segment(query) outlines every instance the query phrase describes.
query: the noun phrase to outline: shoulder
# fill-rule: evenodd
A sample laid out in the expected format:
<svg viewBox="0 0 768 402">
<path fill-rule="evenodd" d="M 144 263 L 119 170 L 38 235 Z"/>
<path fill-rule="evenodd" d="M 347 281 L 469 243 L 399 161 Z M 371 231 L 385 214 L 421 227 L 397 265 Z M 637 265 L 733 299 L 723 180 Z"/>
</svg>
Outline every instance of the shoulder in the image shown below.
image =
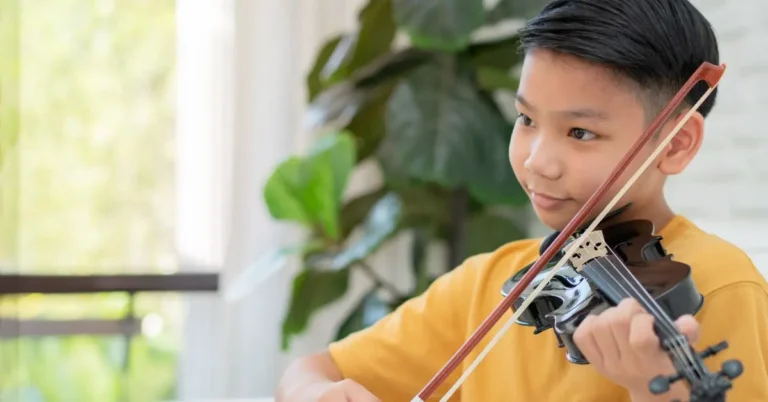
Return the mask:
<svg viewBox="0 0 768 402">
<path fill-rule="evenodd" d="M 456 271 L 470 275 L 481 276 L 486 276 L 496 271 L 501 267 L 505 269 L 511 269 L 513 273 L 537 258 L 539 249 L 542 239 L 540 238 L 529 238 L 509 242 L 489 252 L 474 255 L 467 258 L 463 264 Z"/>
<path fill-rule="evenodd" d="M 480 303 L 490 297 L 494 300 L 500 293 L 504 283 L 515 273 L 536 260 L 539 255 L 539 248 L 543 238 L 527 238 L 507 243 L 489 252 L 474 255 L 466 259 L 462 265 L 438 279 L 439 282 L 443 282 L 446 286 L 460 286 L 472 303 Z"/>
<path fill-rule="evenodd" d="M 759 271 L 745 251 L 732 243 L 713 233 L 706 232 L 690 221 L 684 218 L 678 218 L 677 226 L 669 233 L 668 242 L 665 246 L 674 259 L 685 263 L 691 266 L 693 277 L 700 292 L 706 296 L 724 289 L 745 286 L 759 288 L 768 294 L 768 283 L 765 278 Z"/>
</svg>

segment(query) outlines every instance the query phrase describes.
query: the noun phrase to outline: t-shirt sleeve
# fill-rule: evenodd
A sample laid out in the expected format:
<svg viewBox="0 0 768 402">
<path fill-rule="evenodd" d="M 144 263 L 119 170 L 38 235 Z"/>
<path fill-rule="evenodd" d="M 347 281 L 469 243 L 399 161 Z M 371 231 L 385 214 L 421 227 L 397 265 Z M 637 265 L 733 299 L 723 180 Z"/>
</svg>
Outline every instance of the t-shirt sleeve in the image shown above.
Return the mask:
<svg viewBox="0 0 768 402">
<path fill-rule="evenodd" d="M 701 325 L 701 336 L 695 347 L 699 351 L 724 341 L 728 342 L 728 348 L 714 356 L 704 359 L 711 371 L 722 371 L 722 363 L 731 359 L 740 360 L 744 367 L 743 373 L 733 381 L 733 387 L 727 394 L 727 399 L 734 401 L 768 401 L 768 293 L 763 285 L 753 282 L 739 282 L 716 290 L 706 297 L 702 308 L 696 316 Z"/>
<path fill-rule="evenodd" d="M 440 277 L 422 294 L 404 303 L 392 313 L 371 326 L 329 346 L 329 352 L 345 378 L 352 379 L 361 384 L 383 401 L 402 401 L 411 400 L 451 357 L 464 341 L 462 335 L 466 332 L 469 301 L 472 297 L 472 291 L 484 256 L 477 256 L 469 259 L 459 267 Z M 435 392 L 435 396 L 444 394 L 459 376 L 458 370 Z"/>
</svg>

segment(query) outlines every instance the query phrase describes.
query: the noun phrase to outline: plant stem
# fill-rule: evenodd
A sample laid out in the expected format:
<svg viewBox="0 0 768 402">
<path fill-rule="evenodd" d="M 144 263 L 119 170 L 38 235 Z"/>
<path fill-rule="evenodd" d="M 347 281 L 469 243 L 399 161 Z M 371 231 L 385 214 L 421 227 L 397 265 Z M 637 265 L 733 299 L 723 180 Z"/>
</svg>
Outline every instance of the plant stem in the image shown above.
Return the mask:
<svg viewBox="0 0 768 402">
<path fill-rule="evenodd" d="M 427 250 L 429 239 L 426 229 L 422 227 L 418 227 L 413 229 L 413 240 L 411 246 L 411 263 L 415 281 L 415 293 L 420 294 L 426 290 L 430 283 L 428 277 L 426 258 Z"/>
<path fill-rule="evenodd" d="M 459 266 L 466 257 L 466 252 L 465 229 L 467 218 L 467 211 L 469 199 L 466 189 L 457 189 L 453 191 L 451 199 L 451 217 L 449 252 L 448 267 L 447 271 L 450 271 Z"/>
<path fill-rule="evenodd" d="M 400 292 L 391 284 L 382 279 L 365 261 L 359 261 L 357 264 L 374 282 L 377 286 L 385 289 L 395 298 L 399 300 L 404 297 L 401 292 Z"/>
</svg>

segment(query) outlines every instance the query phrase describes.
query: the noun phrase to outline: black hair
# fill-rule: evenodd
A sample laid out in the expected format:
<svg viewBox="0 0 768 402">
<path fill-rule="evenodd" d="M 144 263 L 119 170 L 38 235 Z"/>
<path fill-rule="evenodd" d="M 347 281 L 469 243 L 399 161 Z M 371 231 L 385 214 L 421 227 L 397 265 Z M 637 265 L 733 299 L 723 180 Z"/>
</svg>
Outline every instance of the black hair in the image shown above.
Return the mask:
<svg viewBox="0 0 768 402">
<path fill-rule="evenodd" d="M 619 76 L 629 80 L 642 91 L 647 114 L 654 118 L 704 61 L 719 65 L 719 51 L 716 37 L 709 22 L 688 0 L 554 0 L 545 6 L 539 15 L 528 22 L 520 31 L 521 50 L 525 52 L 539 48 L 567 54 L 607 67 Z M 708 89 L 706 82 L 699 82 L 689 93 L 682 105 L 692 106 Z M 713 108 L 717 93 L 715 89 L 698 110 L 705 118 Z"/>
</svg>

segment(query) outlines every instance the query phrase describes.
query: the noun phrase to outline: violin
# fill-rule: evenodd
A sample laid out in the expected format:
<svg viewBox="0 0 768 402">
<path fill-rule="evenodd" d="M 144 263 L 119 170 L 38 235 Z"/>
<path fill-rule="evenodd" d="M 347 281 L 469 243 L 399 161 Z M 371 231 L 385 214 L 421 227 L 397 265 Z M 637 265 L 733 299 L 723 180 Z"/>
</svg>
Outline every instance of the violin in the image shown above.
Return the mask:
<svg viewBox="0 0 768 402">
<path fill-rule="evenodd" d="M 574 364 L 589 364 L 573 340 L 573 336 L 578 326 L 588 315 L 601 312 L 628 297 L 635 297 L 658 321 L 656 331 L 668 351 L 675 349 L 675 353 L 686 353 L 685 349 L 679 348 L 679 334 L 674 328 L 674 320 L 685 314 L 695 315 L 703 304 L 703 296 L 697 291 L 690 275 L 692 269 L 686 264 L 672 260 L 672 255 L 667 254 L 661 243 L 662 237 L 653 235 L 653 224 L 646 220 L 635 220 L 617 224 L 592 233 L 593 239 L 587 241 L 555 275 L 552 280 L 546 283 L 542 291 L 515 322 L 521 325 L 535 327 L 534 335 L 553 328 L 560 348 L 567 347 L 566 358 Z M 724 387 L 729 386 L 722 378 L 733 379 L 742 374 L 743 366 L 738 360 L 727 360 L 723 365 L 722 375 L 713 377 Z M 670 378 L 659 376 L 650 383 L 651 391 L 656 394 L 668 391 L 671 383 L 683 378 L 677 375 Z M 502 290 L 502 295 L 506 296 L 533 264 L 529 264 L 507 281 Z M 727 347 L 725 341 L 698 354 L 701 359 L 714 355 Z M 555 263 L 551 262 L 532 282 L 532 286 L 538 286 Z M 511 307 L 516 310 L 530 295 L 532 288 L 528 287 Z M 691 400 L 709 400 L 698 396 Z"/>
<path fill-rule="evenodd" d="M 646 220 L 632 220 L 607 227 L 600 231 L 601 240 L 607 247 L 595 258 L 586 263 L 580 261 L 586 251 L 577 252 L 555 275 L 544 287 L 542 291 L 515 322 L 521 325 L 535 327 L 534 335 L 553 328 L 560 347 L 567 348 L 566 356 L 569 361 L 576 364 L 589 364 L 572 339 L 579 324 L 590 314 L 599 313 L 628 297 L 634 297 L 636 286 L 642 286 L 654 300 L 643 300 L 643 292 L 637 292 L 638 299 L 645 302 L 647 311 L 657 308 L 664 312 L 661 323 L 666 324 L 664 315 L 673 321 L 685 314 L 695 315 L 703 304 L 703 297 L 697 290 L 690 276 L 691 268 L 686 264 L 672 260 L 672 256 L 667 254 L 661 243 L 662 237 L 653 235 L 653 224 Z M 543 280 L 555 264 L 551 262 L 535 278 L 530 286 L 516 300 L 512 310 L 517 309 Z M 533 263 L 517 273 L 504 284 L 502 295 L 506 296 L 533 264 Z M 667 331 L 665 326 L 660 331 Z M 588 248 L 589 244 L 581 246 Z"/>
<path fill-rule="evenodd" d="M 578 324 L 587 316 L 617 304 L 625 298 L 634 298 L 654 319 L 654 328 L 677 373 L 670 376 L 659 375 L 650 381 L 649 390 L 656 395 L 667 392 L 673 382 L 684 380 L 688 386 L 690 402 L 718 402 L 726 400 L 726 393 L 732 386 L 731 380 L 739 376 L 744 366 L 737 360 L 725 361 L 720 372 L 710 372 L 703 360 L 725 349 L 728 343 L 722 342 L 697 353 L 674 324 L 674 319 L 684 314 L 693 314 L 701 308 L 703 298 L 696 289 L 690 277 L 690 266 L 671 259 L 662 246 L 659 237 L 653 235 L 653 225 L 649 221 L 637 220 L 596 228 L 610 215 L 615 215 L 614 207 L 652 162 L 658 156 L 718 85 L 727 66 L 704 62 L 691 76 L 627 152 L 608 177 L 563 229 L 545 242 L 540 257 L 505 283 L 502 291 L 503 299 L 475 331 L 410 402 L 424 402 L 434 393 L 507 311 L 512 310 L 513 314 L 440 401 L 447 401 L 513 324 L 535 326 L 534 334 L 553 328 L 560 345 L 567 347 L 566 357 L 575 364 L 588 364 L 572 339 Z M 587 218 L 593 215 L 598 204 L 652 137 L 679 106 L 694 86 L 702 81 L 709 87 L 669 134 L 661 140 L 654 150 L 589 224 L 585 225 Z"/>
</svg>

